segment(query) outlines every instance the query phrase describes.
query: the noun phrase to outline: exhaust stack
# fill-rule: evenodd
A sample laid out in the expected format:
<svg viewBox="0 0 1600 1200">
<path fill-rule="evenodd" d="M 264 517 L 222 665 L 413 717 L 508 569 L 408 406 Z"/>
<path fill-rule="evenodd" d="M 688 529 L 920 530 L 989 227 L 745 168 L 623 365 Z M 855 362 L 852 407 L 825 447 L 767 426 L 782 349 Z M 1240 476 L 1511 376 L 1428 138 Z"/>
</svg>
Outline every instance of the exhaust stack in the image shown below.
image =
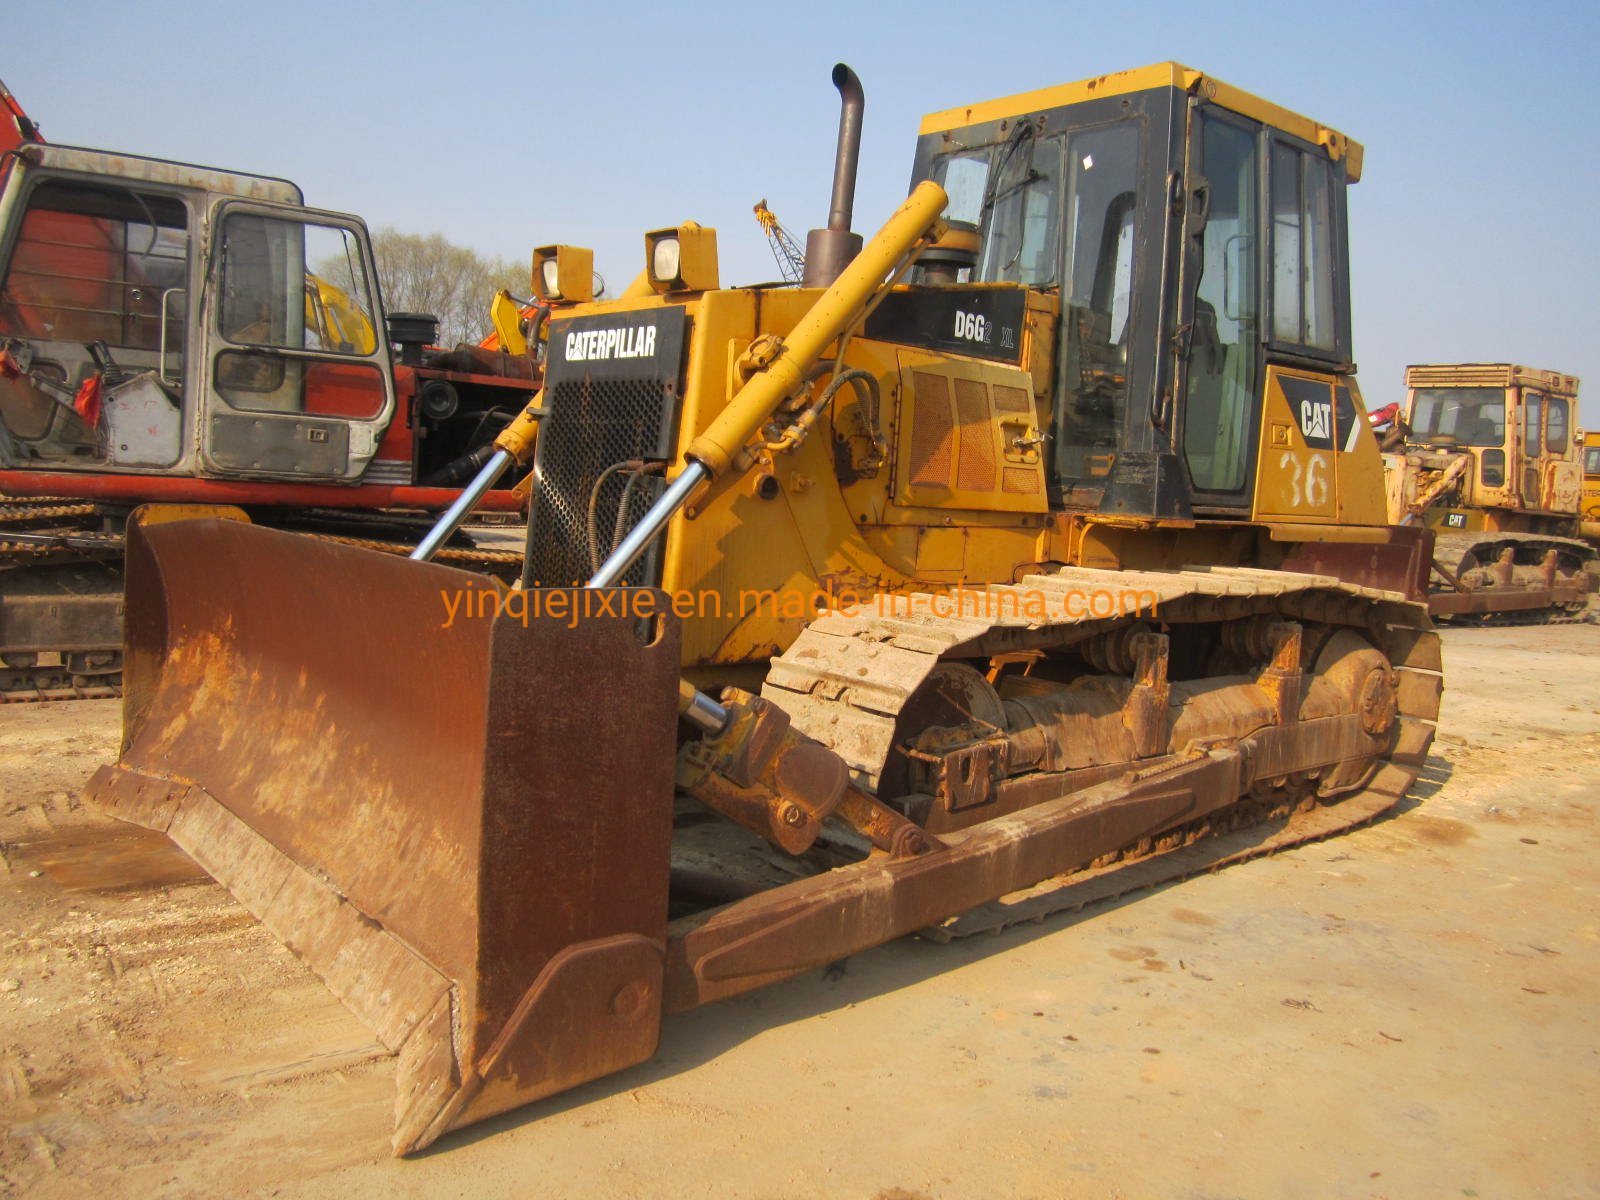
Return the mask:
<svg viewBox="0 0 1600 1200">
<path fill-rule="evenodd" d="M 829 215 L 827 227 L 808 231 L 802 285 L 808 288 L 829 287 L 862 249 L 862 238 L 851 231 L 852 214 L 864 108 L 864 92 L 858 76 L 846 64 L 840 63 L 833 68 L 832 80 L 841 97 L 841 112 Z"/>
</svg>

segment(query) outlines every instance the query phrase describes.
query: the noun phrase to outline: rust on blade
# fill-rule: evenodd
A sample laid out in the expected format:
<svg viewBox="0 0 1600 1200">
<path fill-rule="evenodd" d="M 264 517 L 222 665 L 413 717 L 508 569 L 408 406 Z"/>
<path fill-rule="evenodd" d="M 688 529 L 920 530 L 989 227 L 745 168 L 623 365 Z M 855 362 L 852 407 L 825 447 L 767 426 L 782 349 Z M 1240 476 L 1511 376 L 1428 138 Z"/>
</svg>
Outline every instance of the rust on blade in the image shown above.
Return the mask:
<svg viewBox="0 0 1600 1200">
<path fill-rule="evenodd" d="M 641 622 L 621 596 L 573 621 L 573 594 L 528 593 L 513 607 L 481 576 L 231 522 L 193 522 L 138 530 L 130 537 L 124 751 L 118 764 L 97 774 L 89 794 L 114 815 L 167 832 L 302 957 L 400 1059 L 394 1148 L 405 1154 L 460 1126 L 642 1060 L 653 1053 L 659 1024 L 667 911 L 678 644 L 675 622 Z"/>
</svg>

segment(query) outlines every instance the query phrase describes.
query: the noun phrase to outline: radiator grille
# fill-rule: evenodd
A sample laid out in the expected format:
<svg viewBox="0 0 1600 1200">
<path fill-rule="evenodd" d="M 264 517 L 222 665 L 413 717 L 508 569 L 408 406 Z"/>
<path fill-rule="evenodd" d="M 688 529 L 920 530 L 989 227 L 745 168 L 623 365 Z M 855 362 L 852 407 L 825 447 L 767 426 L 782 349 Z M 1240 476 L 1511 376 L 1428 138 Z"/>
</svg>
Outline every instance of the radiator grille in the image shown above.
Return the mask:
<svg viewBox="0 0 1600 1200">
<path fill-rule="evenodd" d="M 996 407 L 999 411 L 1009 413 L 1032 414 L 1033 406 L 1030 394 L 1022 388 L 999 384 L 992 388 Z"/>
<path fill-rule="evenodd" d="M 1027 495 L 1037 494 L 1040 490 L 1040 482 L 1038 470 L 1034 468 L 1006 466 L 1003 472 L 1002 490 L 1008 493 Z"/>
<path fill-rule="evenodd" d="M 956 486 L 960 490 L 982 492 L 994 490 L 996 474 L 996 465 L 987 390 L 983 383 L 957 377 L 955 384 L 958 417 L 961 425 Z"/>
<path fill-rule="evenodd" d="M 914 410 L 910 464 L 911 483 L 918 485 L 950 486 L 951 477 L 953 426 L 951 415 L 948 381 L 943 376 L 919 371 L 913 373 Z"/>
<path fill-rule="evenodd" d="M 560 351 L 570 332 L 618 326 L 619 316 L 577 318 L 551 327 L 551 357 L 546 369 L 544 404 L 550 411 L 538 432 L 535 479 L 530 508 L 525 583 L 547 586 L 582 584 L 593 574 L 589 529 L 590 496 L 609 466 L 631 460 L 665 462 L 673 453 L 683 326 L 682 309 L 655 310 L 647 318 L 659 324 L 655 356 L 604 362 L 566 362 Z M 613 472 L 600 488 L 595 503 L 598 552 L 602 560 L 611 548 L 620 506 L 627 491 L 627 509 L 622 522 L 624 532 L 634 526 L 665 487 L 660 475 L 641 477 L 630 490 L 626 472 Z M 618 582 L 631 586 L 651 586 L 660 583 L 660 538 Z M 634 325 L 646 318 L 634 314 Z"/>
</svg>

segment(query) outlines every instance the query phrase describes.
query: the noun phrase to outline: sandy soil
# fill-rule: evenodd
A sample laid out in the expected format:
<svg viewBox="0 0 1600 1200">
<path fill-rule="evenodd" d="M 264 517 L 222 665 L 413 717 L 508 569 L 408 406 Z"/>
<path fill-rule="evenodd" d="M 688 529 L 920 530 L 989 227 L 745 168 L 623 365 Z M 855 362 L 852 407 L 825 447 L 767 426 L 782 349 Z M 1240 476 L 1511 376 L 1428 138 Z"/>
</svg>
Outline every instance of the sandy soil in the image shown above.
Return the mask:
<svg viewBox="0 0 1600 1200">
<path fill-rule="evenodd" d="M 1600 626 L 1449 632 L 1442 734 L 1418 797 L 1390 818 L 1348 836 L 1041 924 L 947 946 L 908 940 L 855 958 L 844 966 L 670 1021 L 654 1062 L 451 1137 L 414 1161 L 387 1158 L 393 1066 L 361 1026 L 238 906 L 162 840 L 85 812 L 75 795 L 95 766 L 115 753 L 115 702 L 0 707 L 0 1191 L 41 1196 L 117 1195 L 755 1197 L 1465 1197 L 1600 1196 L 1600 828 Z"/>
</svg>

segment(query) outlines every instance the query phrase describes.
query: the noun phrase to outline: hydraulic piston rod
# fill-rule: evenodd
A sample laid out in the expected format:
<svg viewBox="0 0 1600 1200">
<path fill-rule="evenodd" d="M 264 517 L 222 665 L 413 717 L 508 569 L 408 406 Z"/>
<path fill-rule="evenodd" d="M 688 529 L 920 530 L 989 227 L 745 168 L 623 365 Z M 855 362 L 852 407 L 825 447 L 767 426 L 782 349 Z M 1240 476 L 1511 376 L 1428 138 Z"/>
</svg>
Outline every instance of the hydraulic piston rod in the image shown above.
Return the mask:
<svg viewBox="0 0 1600 1200">
<path fill-rule="evenodd" d="M 408 557 L 416 561 L 431 561 L 438 551 L 457 530 L 481 499 L 494 485 L 515 460 L 507 450 L 497 450 L 466 489 L 460 495 Z"/>
<path fill-rule="evenodd" d="M 496 452 L 430 530 L 408 557 L 415 561 L 430 561 L 457 530 L 481 499 L 513 464 L 527 465 L 532 457 L 538 422 L 546 415 L 541 403 L 543 391 L 535 394 L 523 411 L 495 439 Z"/>
<path fill-rule="evenodd" d="M 632 529 L 585 585 L 590 588 L 606 587 L 615 583 L 648 547 L 674 513 L 684 504 L 701 482 L 709 477 L 709 472 L 702 464 L 691 460 L 645 515 Z"/>
</svg>

